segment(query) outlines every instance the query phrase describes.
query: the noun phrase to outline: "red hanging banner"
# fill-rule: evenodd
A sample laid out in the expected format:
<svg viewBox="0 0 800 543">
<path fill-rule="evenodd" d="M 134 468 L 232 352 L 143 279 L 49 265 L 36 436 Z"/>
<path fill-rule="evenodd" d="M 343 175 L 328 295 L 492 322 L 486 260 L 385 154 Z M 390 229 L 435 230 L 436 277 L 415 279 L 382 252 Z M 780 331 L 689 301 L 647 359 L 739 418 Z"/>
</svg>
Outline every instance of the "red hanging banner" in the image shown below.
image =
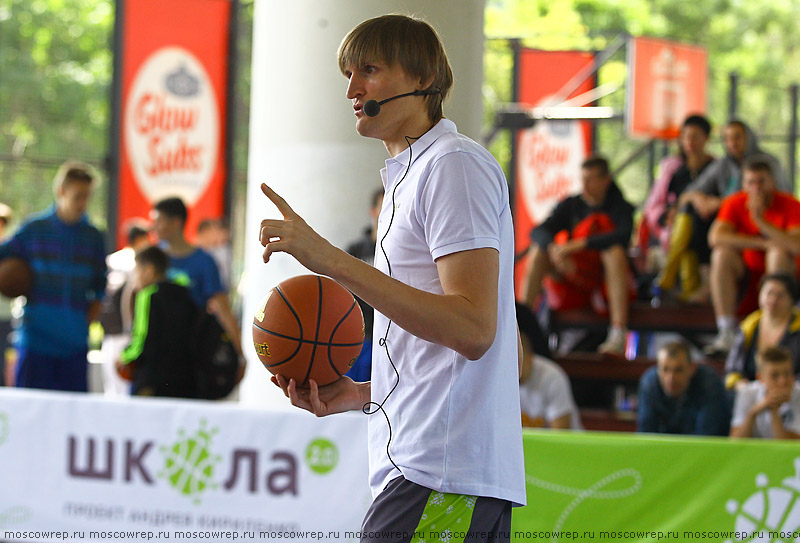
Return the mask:
<svg viewBox="0 0 800 543">
<path fill-rule="evenodd" d="M 682 122 L 689 114 L 702 114 L 706 113 L 707 93 L 707 53 L 704 48 L 662 39 L 637 37 L 629 40 L 628 59 L 629 76 L 627 107 L 628 135 L 635 138 L 675 138 L 679 135 Z"/>
<path fill-rule="evenodd" d="M 580 190 L 580 165 L 591 149 L 591 123 L 587 121 L 566 121 L 540 120 L 533 128 L 518 132 L 517 140 L 514 210 L 515 252 L 520 255 L 530 246 L 530 230 L 547 217 L 552 209 L 560 200 Z M 580 71 L 593 61 L 593 53 L 580 51 L 546 51 L 522 48 L 518 56 L 518 101 L 531 107 L 550 105 L 554 95 Z M 595 84 L 594 77 L 589 77 L 567 98 L 571 98 L 592 90 Z M 525 259 L 521 259 L 515 267 L 515 280 L 518 286 L 524 275 Z"/>
<path fill-rule="evenodd" d="M 202 219 L 221 217 L 224 211 L 225 173 L 226 104 L 231 0 L 124 0 L 120 13 L 122 18 L 121 63 L 121 96 L 118 186 L 118 244 L 123 246 L 125 233 L 121 227 L 134 217 L 148 217 L 152 205 L 160 199 L 173 196 L 181 197 L 189 209 L 187 232 L 193 232 Z"/>
</svg>

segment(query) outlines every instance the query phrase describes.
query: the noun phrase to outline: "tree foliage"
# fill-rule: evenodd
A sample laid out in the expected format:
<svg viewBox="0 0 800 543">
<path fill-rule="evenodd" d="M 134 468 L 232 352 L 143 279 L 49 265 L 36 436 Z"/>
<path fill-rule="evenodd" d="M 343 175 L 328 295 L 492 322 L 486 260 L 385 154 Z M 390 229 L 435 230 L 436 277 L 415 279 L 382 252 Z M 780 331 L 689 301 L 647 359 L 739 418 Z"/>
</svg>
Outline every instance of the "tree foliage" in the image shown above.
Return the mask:
<svg viewBox="0 0 800 543">
<path fill-rule="evenodd" d="M 0 201 L 5 201 L 14 207 L 18 219 L 33 211 L 46 207 L 52 200 L 50 183 L 58 165 L 68 157 L 86 161 L 102 168 L 107 148 L 112 53 L 113 1 L 51 0 L 0 0 L 0 143 Z M 105 221 L 105 192 L 102 184 L 89 209 L 93 219 L 102 226 Z"/>
</svg>

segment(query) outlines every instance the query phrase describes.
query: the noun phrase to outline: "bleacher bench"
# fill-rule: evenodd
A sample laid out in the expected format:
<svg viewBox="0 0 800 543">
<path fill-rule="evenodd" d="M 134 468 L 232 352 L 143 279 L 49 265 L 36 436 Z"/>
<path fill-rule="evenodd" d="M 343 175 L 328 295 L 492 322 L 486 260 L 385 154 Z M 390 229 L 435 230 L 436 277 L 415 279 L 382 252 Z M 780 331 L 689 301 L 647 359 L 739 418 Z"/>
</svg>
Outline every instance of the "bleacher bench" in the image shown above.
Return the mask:
<svg viewBox="0 0 800 543">
<path fill-rule="evenodd" d="M 716 332 L 716 324 L 713 309 L 710 305 L 694 305 L 671 303 L 665 303 L 656 309 L 646 302 L 637 301 L 630 304 L 628 329 L 644 332 L 670 332 L 704 334 L 712 334 Z M 565 311 L 552 311 L 550 315 L 549 328 L 552 333 L 571 328 L 577 328 L 593 330 L 606 330 L 609 324 L 608 317 L 599 315 L 591 309 L 584 309 Z"/>
</svg>

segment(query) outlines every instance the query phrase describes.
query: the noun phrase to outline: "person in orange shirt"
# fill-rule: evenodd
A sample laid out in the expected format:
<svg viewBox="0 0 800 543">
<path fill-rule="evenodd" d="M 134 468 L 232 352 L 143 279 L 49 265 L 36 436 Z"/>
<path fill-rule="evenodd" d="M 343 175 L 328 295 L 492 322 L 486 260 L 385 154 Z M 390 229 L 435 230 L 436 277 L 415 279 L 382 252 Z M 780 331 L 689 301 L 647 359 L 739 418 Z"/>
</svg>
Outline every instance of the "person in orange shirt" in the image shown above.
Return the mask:
<svg viewBox="0 0 800 543">
<path fill-rule="evenodd" d="M 769 162 L 753 156 L 743 167 L 742 190 L 723 200 L 718 215 L 709 232 L 709 244 L 712 248 L 711 269 L 711 293 L 719 334 L 705 349 L 706 354 L 713 356 L 727 353 L 734 344 L 737 322 L 737 301 L 741 312 L 747 313 L 756 308 L 759 279 L 766 273 L 784 272 L 794 274 L 797 269 L 797 258 L 800 253 L 800 202 L 790 194 L 777 191 L 775 179 Z"/>
</svg>

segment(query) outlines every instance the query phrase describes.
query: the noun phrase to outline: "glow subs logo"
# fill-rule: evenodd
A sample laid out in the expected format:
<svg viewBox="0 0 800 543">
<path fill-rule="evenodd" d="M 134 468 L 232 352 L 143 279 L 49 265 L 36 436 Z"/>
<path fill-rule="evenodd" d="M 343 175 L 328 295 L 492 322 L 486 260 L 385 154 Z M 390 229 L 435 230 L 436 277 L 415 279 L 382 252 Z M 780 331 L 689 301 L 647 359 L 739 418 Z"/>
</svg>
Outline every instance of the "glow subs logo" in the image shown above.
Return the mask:
<svg viewBox="0 0 800 543">
<path fill-rule="evenodd" d="M 527 212 L 536 223 L 543 221 L 559 201 L 580 189 L 580 167 L 585 157 L 585 146 L 583 132 L 580 122 L 574 121 L 549 121 L 537 123 L 533 128 L 520 132 L 518 167 L 520 183 L 520 189 Z M 547 105 L 546 98 L 540 105 Z"/>
<path fill-rule="evenodd" d="M 217 168 L 220 133 L 217 99 L 209 76 L 200 61 L 187 50 L 179 47 L 166 47 L 155 52 L 142 64 L 135 77 L 125 104 L 125 127 L 124 132 L 125 148 L 137 185 L 150 202 L 178 194 L 188 205 L 194 204 L 205 191 Z"/>
</svg>

